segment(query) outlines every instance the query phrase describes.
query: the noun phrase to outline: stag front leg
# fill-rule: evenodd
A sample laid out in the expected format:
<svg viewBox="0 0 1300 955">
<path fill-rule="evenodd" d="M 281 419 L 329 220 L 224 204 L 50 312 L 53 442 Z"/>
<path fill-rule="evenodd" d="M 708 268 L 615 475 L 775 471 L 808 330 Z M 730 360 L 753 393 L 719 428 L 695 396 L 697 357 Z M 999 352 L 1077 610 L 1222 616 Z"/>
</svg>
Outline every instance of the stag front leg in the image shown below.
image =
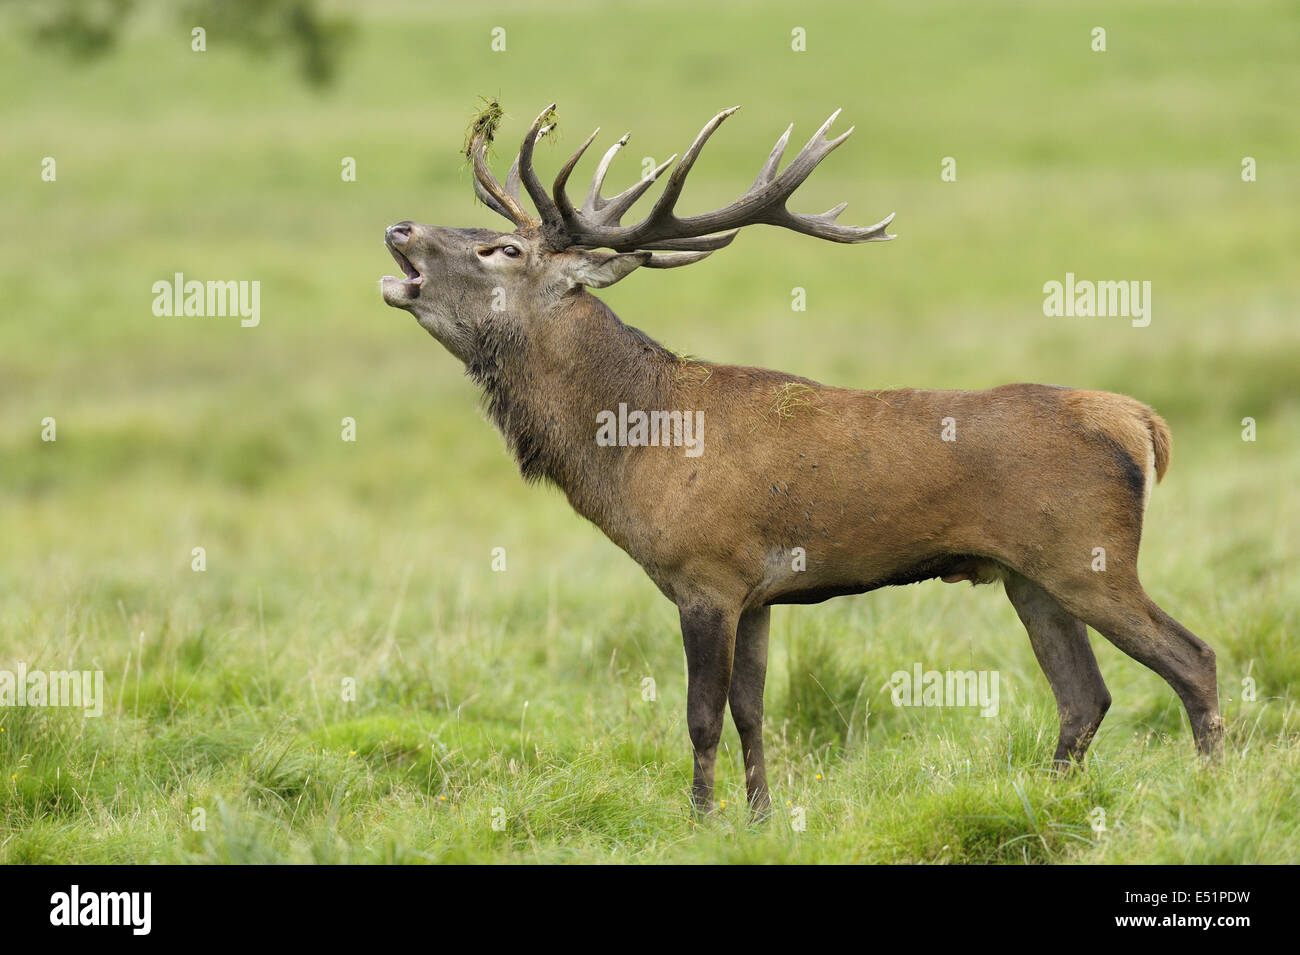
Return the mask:
<svg viewBox="0 0 1300 955">
<path fill-rule="evenodd" d="M 703 814 L 712 811 L 714 777 L 717 749 L 721 734 L 730 682 L 737 629 L 737 616 L 711 604 L 694 604 L 680 609 L 681 623 L 688 670 L 687 715 L 689 733 L 694 752 L 692 802 L 697 813 Z"/>
<path fill-rule="evenodd" d="M 770 608 L 765 606 L 751 609 L 742 614 L 738 625 L 729 696 L 732 715 L 740 736 L 745 765 L 748 802 L 754 819 L 765 818 L 770 812 L 771 804 L 766 779 L 763 746 L 763 711 L 770 616 Z"/>
</svg>

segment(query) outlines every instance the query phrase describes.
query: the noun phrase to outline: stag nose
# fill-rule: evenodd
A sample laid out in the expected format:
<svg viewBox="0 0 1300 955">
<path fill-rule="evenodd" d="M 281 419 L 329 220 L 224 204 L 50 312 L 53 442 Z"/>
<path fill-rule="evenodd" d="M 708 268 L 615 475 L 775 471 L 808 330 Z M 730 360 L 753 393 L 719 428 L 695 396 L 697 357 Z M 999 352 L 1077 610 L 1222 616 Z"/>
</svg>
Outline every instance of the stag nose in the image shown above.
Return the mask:
<svg viewBox="0 0 1300 955">
<path fill-rule="evenodd" d="M 408 220 L 389 226 L 386 230 L 386 240 L 391 244 L 396 245 L 405 244 L 411 238 L 413 223 Z"/>
</svg>

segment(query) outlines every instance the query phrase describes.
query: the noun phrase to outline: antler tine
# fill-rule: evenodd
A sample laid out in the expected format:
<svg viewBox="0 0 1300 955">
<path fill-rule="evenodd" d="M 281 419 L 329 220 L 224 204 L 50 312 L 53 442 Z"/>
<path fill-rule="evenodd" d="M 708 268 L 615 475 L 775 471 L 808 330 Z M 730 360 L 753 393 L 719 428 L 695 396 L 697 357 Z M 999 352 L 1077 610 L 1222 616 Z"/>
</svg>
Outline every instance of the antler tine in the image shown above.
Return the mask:
<svg viewBox="0 0 1300 955">
<path fill-rule="evenodd" d="M 577 213 L 567 195 L 566 189 L 568 180 L 574 168 L 601 130 L 597 127 L 565 164 L 557 175 L 552 188 L 552 194 L 566 228 L 579 224 Z"/>
<path fill-rule="evenodd" d="M 766 220 L 767 224 L 775 225 L 803 234 L 842 243 L 857 243 L 869 241 L 886 241 L 897 237 L 884 231 L 895 217 L 893 213 L 874 225 L 865 227 L 840 225 L 833 220 L 847 204 L 843 203 L 828 212 L 816 215 L 792 213 L 782 208 L 778 214 Z"/>
<path fill-rule="evenodd" d="M 779 196 L 783 200 L 789 197 L 797 187 L 803 183 L 820 162 L 851 135 L 856 127 L 851 127 L 844 133 L 832 140 L 825 139 L 825 134 L 842 110 L 837 109 L 822 125 L 795 157 L 776 178 L 761 186 L 760 190 L 768 189 L 773 197 Z M 767 171 L 767 162 L 763 171 Z"/>
<path fill-rule="evenodd" d="M 770 197 L 760 201 L 768 202 L 768 212 L 759 221 L 816 237 L 844 243 L 888 240 L 896 237 L 884 231 L 895 215 L 893 213 L 873 226 L 861 227 L 840 225 L 835 220 L 848 205 L 843 202 L 824 213 L 816 215 L 789 212 L 784 202 L 808 177 L 820 162 L 851 135 L 857 127 L 852 127 L 833 139 L 826 139 L 826 133 L 842 111 L 837 109 L 822 125 L 791 163 L 774 180 L 772 176 L 789 136 L 790 129 L 779 141 L 748 194 L 770 192 Z"/>
<path fill-rule="evenodd" d="M 564 192 L 572 168 L 590 143 L 590 139 L 584 144 L 557 177 L 554 189 L 554 200 L 559 208 L 566 228 L 572 236 L 584 235 L 593 226 L 616 230 L 620 225 L 622 216 L 677 159 L 676 153 L 618 196 L 605 201 L 599 194 L 609 163 L 628 139 L 626 135 L 606 152 L 598 167 L 581 214 L 575 211 Z M 664 191 L 653 208 L 648 221 L 657 217 L 672 219 L 672 210 L 687 175 L 707 140 L 721 123 L 740 107 L 736 106 L 720 112 L 701 131 L 674 170 Z M 636 248 L 643 249 L 691 251 L 712 251 L 728 244 L 736 237 L 734 232 L 705 238 L 687 237 L 668 237 L 643 243 Z"/>
<path fill-rule="evenodd" d="M 505 187 L 507 192 L 516 199 L 520 199 L 520 179 L 519 166 L 520 158 L 518 152 L 508 171 Z M 543 136 L 554 128 L 554 124 L 541 127 L 534 139 L 534 144 Z"/>
<path fill-rule="evenodd" d="M 506 191 L 515 199 L 519 199 L 520 193 L 519 158 L 517 153 L 508 171 L 505 186 Z"/>
<path fill-rule="evenodd" d="M 610 164 L 620 149 L 626 145 L 630 137 L 630 133 L 626 133 L 607 150 L 598 165 L 582 207 L 582 213 L 587 214 L 599 211 L 609 202 L 600 196 L 600 192 Z"/>
<path fill-rule="evenodd" d="M 679 197 L 686 178 L 706 142 L 721 123 L 741 107 L 735 106 L 719 112 L 704 126 L 673 171 L 663 191 L 647 218 L 646 223 L 662 220 L 672 221 L 676 218 L 673 213 L 676 202 Z"/>
<path fill-rule="evenodd" d="M 750 188 L 751 191 L 770 182 L 776 173 L 794 127 L 792 122 L 776 143 Z"/>
<path fill-rule="evenodd" d="M 604 202 L 604 207 L 600 215 L 591 220 L 607 226 L 619 226 L 622 217 L 677 158 L 677 154 L 674 154 L 622 193 Z"/>
<path fill-rule="evenodd" d="M 712 250 L 707 251 L 692 251 L 652 253 L 644 266 L 648 268 L 663 269 L 674 268 L 687 265 L 701 260 L 712 254 Z"/>
<path fill-rule="evenodd" d="M 515 195 L 511 195 L 496 179 L 487 164 L 486 151 L 489 140 L 483 132 L 478 132 L 471 143 L 471 152 L 474 175 L 474 188 L 476 196 L 491 209 L 511 221 L 518 228 L 528 228 L 538 225 L 538 220 L 526 211 Z"/>
<path fill-rule="evenodd" d="M 696 251 L 715 251 L 729 245 L 739 233 L 740 229 L 736 228 L 725 232 L 696 237 L 692 236 L 658 239 L 649 239 L 637 245 L 637 250 Z"/>
<path fill-rule="evenodd" d="M 564 191 L 572 166 L 590 144 L 591 138 L 587 141 L 562 172 L 553 189 L 554 197 L 564 216 L 567 227 L 581 229 L 587 222 L 605 226 L 619 226 L 622 216 L 677 158 L 676 153 L 625 191 L 610 199 L 605 199 L 600 193 L 609 167 L 613 159 L 629 140 L 630 133 L 626 133 L 610 147 L 599 162 L 580 213 L 574 211 Z"/>
<path fill-rule="evenodd" d="M 599 132 L 599 126 L 579 148 L 560 171 L 552 187 L 552 195 L 567 229 L 580 231 L 588 222 L 606 226 L 618 226 L 622 216 L 677 158 L 676 153 L 623 192 L 609 200 L 599 194 L 609 166 L 617 152 L 627 143 L 630 134 L 624 134 L 604 155 L 599 163 L 581 211 L 575 210 L 567 194 L 567 184 L 574 168 Z"/>
<path fill-rule="evenodd" d="M 554 113 L 556 103 L 543 110 L 534 121 L 524 139 L 519 152 L 519 173 L 523 186 L 528 192 L 541 218 L 541 224 L 547 243 L 557 250 L 562 249 L 571 244 L 560 209 L 541 183 L 533 167 L 533 153 L 536 142 L 548 131 L 554 128 L 554 123 L 547 123 L 548 118 Z"/>
<path fill-rule="evenodd" d="M 508 219 L 513 221 L 513 217 L 509 211 L 489 192 L 484 188 L 482 184 L 476 176 L 473 184 L 476 198 L 491 210 Z"/>
</svg>

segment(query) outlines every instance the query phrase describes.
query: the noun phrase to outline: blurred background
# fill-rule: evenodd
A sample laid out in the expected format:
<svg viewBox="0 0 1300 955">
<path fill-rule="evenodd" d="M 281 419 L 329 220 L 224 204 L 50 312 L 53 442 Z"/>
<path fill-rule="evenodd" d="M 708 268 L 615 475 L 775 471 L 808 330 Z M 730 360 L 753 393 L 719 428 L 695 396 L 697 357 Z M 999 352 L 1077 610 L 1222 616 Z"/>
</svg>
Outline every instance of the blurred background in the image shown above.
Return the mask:
<svg viewBox="0 0 1300 955">
<path fill-rule="evenodd" d="M 718 109 L 743 103 L 702 154 L 681 204 L 687 214 L 722 205 L 743 191 L 788 122 L 799 146 L 836 107 L 857 132 L 801 188 L 791 208 L 814 213 L 848 200 L 842 222 L 867 225 L 894 211 L 896 242 L 846 247 L 759 227 L 691 269 L 640 273 L 600 295 L 625 319 L 673 349 L 716 361 L 771 366 L 842 386 L 976 388 L 1030 380 L 1125 392 L 1157 408 L 1174 432 L 1173 467 L 1150 507 L 1141 572 L 1153 597 L 1219 650 L 1225 699 L 1251 674 L 1279 702 L 1261 724 L 1287 738 L 1295 681 L 1300 267 L 1300 8 L 1286 2 L 1032 2 L 416 3 L 135 3 L 0 4 L 0 662 L 105 668 L 112 711 L 100 723 L 8 711 L 2 859 L 259 858 L 351 859 L 367 845 L 434 858 L 620 844 L 653 857 L 670 849 L 628 836 L 619 806 L 652 804 L 680 834 L 689 761 L 677 616 L 633 563 L 573 514 L 555 490 L 524 486 L 458 364 L 406 314 L 383 305 L 376 281 L 394 267 L 381 239 L 396 220 L 507 228 L 475 199 L 460 147 L 481 96 L 505 106 L 495 162 L 501 177 L 533 115 L 555 100 L 561 125 L 536 160 L 545 182 L 595 126 L 603 132 L 573 179 L 578 193 L 603 149 L 629 129 L 633 137 L 610 172 L 608 193 L 685 146 Z M 832 759 L 852 760 L 879 685 L 910 664 L 1002 668 L 1025 765 L 1051 754 L 1055 711 L 1018 622 L 1002 597 L 934 583 L 776 614 L 768 719 L 784 728 L 774 761 L 785 788 L 796 792 Z M 1160 680 L 1098 643 L 1116 702 L 1094 752 L 1156 729 L 1172 734 L 1173 766 L 1192 753 L 1182 710 Z M 179 271 L 188 279 L 260 281 L 260 325 L 244 329 L 237 318 L 155 317 L 152 286 Z M 1077 278 L 1152 282 L 1152 320 L 1044 317 L 1043 284 Z M 448 798 L 467 808 L 515 798 L 535 819 L 495 848 L 429 819 Z M 891 713 L 880 716 L 887 747 L 909 757 L 906 740 L 943 726 L 960 748 L 995 731 L 985 721 Z M 858 840 L 884 857 L 936 860 L 959 836 L 919 829 Z M 540 793 L 597 749 L 605 760 L 572 787 L 584 816 L 562 800 L 538 823 Z M 226 807 L 225 842 L 182 825 L 195 799 Z M 661 687 L 654 716 L 633 715 L 647 674 Z M 366 689 L 350 710 L 336 689 L 350 675 Z M 1016 855 L 997 838 L 964 861 Z M 506 548 L 507 572 L 492 572 L 491 548 Z M 807 311 L 791 310 L 792 288 L 806 289 Z M 57 441 L 42 441 L 44 418 L 56 419 Z"/>
</svg>

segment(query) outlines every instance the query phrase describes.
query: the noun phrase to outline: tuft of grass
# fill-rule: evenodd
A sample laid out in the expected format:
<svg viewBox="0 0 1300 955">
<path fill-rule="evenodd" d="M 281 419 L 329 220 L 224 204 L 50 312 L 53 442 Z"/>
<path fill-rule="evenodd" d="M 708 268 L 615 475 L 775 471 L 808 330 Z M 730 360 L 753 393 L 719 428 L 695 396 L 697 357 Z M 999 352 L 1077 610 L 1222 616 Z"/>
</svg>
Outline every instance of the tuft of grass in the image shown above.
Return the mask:
<svg viewBox="0 0 1300 955">
<path fill-rule="evenodd" d="M 818 390 L 802 382 L 790 381 L 774 388 L 774 402 L 771 412 L 779 421 L 793 419 L 800 408 L 823 414 L 827 413 L 822 404 L 822 399 Z"/>
<path fill-rule="evenodd" d="M 462 152 L 467 161 L 472 161 L 474 152 L 480 140 L 484 142 L 489 150 L 494 143 L 496 132 L 504 116 L 504 110 L 496 100 L 480 96 L 478 109 L 466 130 Z"/>
</svg>

